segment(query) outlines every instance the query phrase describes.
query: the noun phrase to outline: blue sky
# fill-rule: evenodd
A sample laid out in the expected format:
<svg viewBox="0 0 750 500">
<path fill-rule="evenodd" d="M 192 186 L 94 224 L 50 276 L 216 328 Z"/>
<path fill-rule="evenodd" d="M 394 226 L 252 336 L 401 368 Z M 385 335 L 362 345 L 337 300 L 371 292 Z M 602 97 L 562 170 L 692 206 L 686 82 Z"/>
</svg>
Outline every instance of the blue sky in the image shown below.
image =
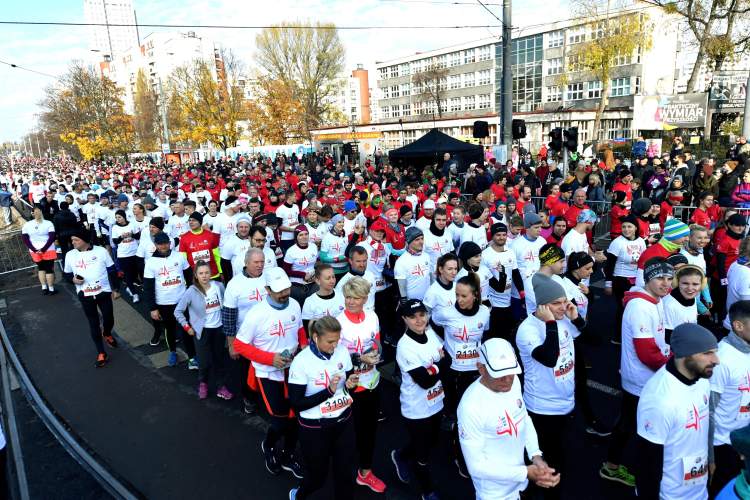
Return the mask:
<svg viewBox="0 0 750 500">
<path fill-rule="evenodd" d="M 466 4 L 454 5 L 445 0 L 423 1 L 351 0 L 185 0 L 178 2 L 134 0 L 139 23 L 206 25 L 267 25 L 287 19 L 307 18 L 331 21 L 340 26 L 411 26 L 499 25 L 498 21 L 477 3 L 473 5 L 472 0 L 455 0 Z M 370 85 L 375 84 L 374 62 L 500 34 L 500 29 L 422 30 L 380 30 L 342 31 L 342 38 L 347 48 L 347 70 L 355 69 L 359 62 L 370 71 Z M 36 26 L 5 26 L 0 43 L 0 60 L 52 75 L 64 73 L 69 61 L 76 58 L 88 59 L 88 53 L 84 27 Z M 2 141 L 17 140 L 34 126 L 37 106 L 44 87 L 54 79 L 0 64 L 0 137 Z M 83 0 L 28 0 L 4 3 L 2 21 L 83 22 Z M 566 6 L 553 7 L 540 0 L 528 0 L 524 2 L 517 1 L 513 10 L 513 26 L 524 26 L 569 17 Z M 214 38 L 233 49 L 252 67 L 255 30 L 190 28 L 199 36 Z M 501 0 L 487 0 L 489 8 L 502 19 Z M 156 29 L 140 27 L 141 39 Z M 189 31 L 175 28 L 162 30 Z"/>
</svg>

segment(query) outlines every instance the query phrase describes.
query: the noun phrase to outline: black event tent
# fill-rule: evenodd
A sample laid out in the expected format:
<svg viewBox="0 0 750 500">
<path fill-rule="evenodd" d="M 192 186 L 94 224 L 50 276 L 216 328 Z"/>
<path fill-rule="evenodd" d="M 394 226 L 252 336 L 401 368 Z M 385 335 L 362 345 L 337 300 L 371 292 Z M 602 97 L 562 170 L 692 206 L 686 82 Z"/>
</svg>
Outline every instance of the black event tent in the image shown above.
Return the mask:
<svg viewBox="0 0 750 500">
<path fill-rule="evenodd" d="M 403 147 L 390 151 L 388 156 L 392 165 L 398 164 L 420 166 L 436 164 L 442 166 L 444 153 L 449 153 L 458 164 L 459 173 L 465 172 L 472 163 L 482 164 L 484 159 L 482 146 L 460 141 L 434 128 L 422 137 L 414 142 Z"/>
</svg>

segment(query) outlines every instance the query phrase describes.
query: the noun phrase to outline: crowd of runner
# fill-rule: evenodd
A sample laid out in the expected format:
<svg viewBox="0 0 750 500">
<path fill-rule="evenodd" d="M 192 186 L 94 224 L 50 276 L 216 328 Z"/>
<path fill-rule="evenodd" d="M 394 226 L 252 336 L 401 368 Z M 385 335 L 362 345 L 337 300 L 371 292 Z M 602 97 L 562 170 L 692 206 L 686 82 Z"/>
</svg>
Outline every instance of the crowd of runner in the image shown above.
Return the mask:
<svg viewBox="0 0 750 500">
<path fill-rule="evenodd" d="M 151 346 L 166 342 L 170 367 L 178 366 L 181 341 L 189 369 L 198 371 L 198 397 L 234 398 L 225 381 L 225 353 L 241 367 L 243 405 L 248 414 L 264 405 L 271 423 L 261 446 L 269 473 L 290 472 L 301 480 L 288 498 L 303 500 L 322 487 L 332 466 L 336 500 L 353 499 L 355 483 L 381 493 L 387 488 L 371 465 L 378 447 L 378 422 L 395 417 L 381 411 L 381 374 L 400 385 L 401 415 L 410 439 L 398 450 L 388 450 L 399 479 L 407 484 L 414 474 L 426 500 L 439 498 L 430 478 L 430 456 L 442 429 L 453 434 L 457 475 L 473 481 L 477 499 L 561 498 L 561 485 L 573 468 L 565 452 L 566 423 L 577 404 L 584 413 L 587 433 L 612 437 L 598 476 L 624 487 L 636 487 L 639 499 L 750 499 L 749 477 L 742 460 L 750 429 L 750 238 L 744 238 L 747 221 L 731 197 L 719 198 L 711 189 L 698 192 L 687 222 L 673 216 L 673 207 L 684 202 L 683 192 L 665 190 L 661 201 L 638 195 L 631 170 L 620 163 L 606 195 L 612 199 L 611 211 L 589 201 L 592 192 L 556 175 L 556 164 L 531 165 L 522 158 L 503 167 L 490 160 L 458 175 L 458 165 L 447 154 L 442 168 L 396 169 L 384 163 L 342 166 L 325 160 L 280 156 L 276 158 L 242 157 L 182 166 L 137 161 L 113 164 L 51 160 L 0 163 L 0 197 L 23 199 L 34 209 L 21 234 L 37 267 L 43 295 L 56 295 L 54 263 L 60 257 L 63 277 L 74 286 L 97 350 L 96 367 L 104 367 L 117 344 L 113 304 L 123 288 L 133 303 L 146 302 L 154 328 Z M 604 341 L 621 345 L 622 409 L 612 429 L 600 421 L 589 397 L 583 345 L 593 354 Z M 605 333 L 588 321 L 592 309 L 607 306 L 593 294 L 591 277 L 598 269 L 604 273 L 604 294 L 615 296 L 618 309 L 613 333 Z M 611 239 L 608 248 L 593 239 L 594 228 L 606 218 Z M 632 433 L 636 451 L 630 471 L 620 460 Z M 396 355 L 392 373 L 379 370 L 385 350 Z M 594 177 L 605 164 L 582 167 Z M 750 198 L 750 177 L 739 193 Z M 675 169 L 682 169 L 684 156 L 678 153 Z"/>
</svg>

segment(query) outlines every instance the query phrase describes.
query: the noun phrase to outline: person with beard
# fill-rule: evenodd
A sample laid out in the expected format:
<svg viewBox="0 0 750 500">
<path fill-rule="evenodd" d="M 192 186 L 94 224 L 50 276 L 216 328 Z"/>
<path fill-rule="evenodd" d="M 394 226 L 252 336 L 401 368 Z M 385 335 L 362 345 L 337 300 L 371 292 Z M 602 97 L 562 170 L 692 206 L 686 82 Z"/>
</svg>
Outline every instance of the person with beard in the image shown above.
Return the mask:
<svg viewBox="0 0 750 500">
<path fill-rule="evenodd" d="M 712 333 L 697 324 L 681 324 L 672 332 L 671 346 L 674 356 L 651 377 L 643 388 L 637 410 L 636 483 L 639 498 L 654 500 L 661 498 L 693 500 L 704 500 L 708 498 L 707 484 L 709 480 L 708 445 L 710 427 L 707 423 L 709 416 L 710 378 L 719 362 L 717 341 Z"/>
<path fill-rule="evenodd" d="M 724 320 L 727 295 L 727 273 L 731 265 L 738 259 L 740 243 L 744 233 L 746 225 L 746 218 L 737 213 L 727 218 L 727 231 L 715 245 L 713 259 L 711 263 L 714 270 L 711 281 L 711 295 L 714 300 L 715 311 L 717 311 L 719 325 Z"/>
</svg>

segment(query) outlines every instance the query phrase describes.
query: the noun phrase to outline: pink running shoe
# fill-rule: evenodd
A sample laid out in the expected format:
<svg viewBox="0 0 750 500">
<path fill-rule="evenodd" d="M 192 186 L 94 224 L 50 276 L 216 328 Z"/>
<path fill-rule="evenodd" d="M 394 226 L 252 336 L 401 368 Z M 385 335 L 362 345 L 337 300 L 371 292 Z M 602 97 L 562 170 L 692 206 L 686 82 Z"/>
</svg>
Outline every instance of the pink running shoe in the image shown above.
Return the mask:
<svg viewBox="0 0 750 500">
<path fill-rule="evenodd" d="M 233 399 L 233 394 L 229 392 L 225 386 L 224 386 L 217 392 L 217 396 L 224 399 L 229 400 Z"/>
<path fill-rule="evenodd" d="M 380 479 L 376 478 L 370 469 L 366 476 L 362 476 L 358 470 L 356 481 L 359 485 L 368 486 L 374 491 L 378 493 L 382 493 L 386 488 L 386 486 Z"/>
<path fill-rule="evenodd" d="M 208 384 L 204 382 L 200 382 L 202 383 L 199 383 L 199 398 L 202 399 L 206 399 L 208 396 Z"/>
</svg>

